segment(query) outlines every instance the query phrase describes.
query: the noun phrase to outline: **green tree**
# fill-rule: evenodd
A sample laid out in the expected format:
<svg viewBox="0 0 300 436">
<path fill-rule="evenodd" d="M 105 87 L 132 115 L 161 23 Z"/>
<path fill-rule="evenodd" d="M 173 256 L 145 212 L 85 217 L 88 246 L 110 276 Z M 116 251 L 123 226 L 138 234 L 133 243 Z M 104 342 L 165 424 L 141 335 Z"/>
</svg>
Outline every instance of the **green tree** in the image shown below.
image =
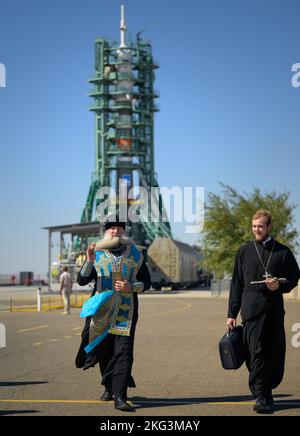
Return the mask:
<svg viewBox="0 0 300 436">
<path fill-rule="evenodd" d="M 289 203 L 290 192 L 278 193 L 275 191 L 270 192 L 263 195 L 258 187 L 254 187 L 252 193 L 240 194 L 232 187 L 226 184 L 221 183 L 223 190 L 220 196 L 212 193 L 208 193 L 208 201 L 205 207 L 205 220 L 202 243 L 203 255 L 202 266 L 212 272 L 217 278 L 221 278 L 228 274 L 232 274 L 235 255 L 240 246 L 253 238 L 251 226 L 251 221 L 253 216 L 258 209 L 266 209 L 271 212 L 273 221 L 272 230 L 272 235 L 280 242 L 288 246 L 294 251 L 298 245 L 297 240 L 298 234 L 297 230 L 293 227 L 293 212 L 297 205 Z"/>
</svg>

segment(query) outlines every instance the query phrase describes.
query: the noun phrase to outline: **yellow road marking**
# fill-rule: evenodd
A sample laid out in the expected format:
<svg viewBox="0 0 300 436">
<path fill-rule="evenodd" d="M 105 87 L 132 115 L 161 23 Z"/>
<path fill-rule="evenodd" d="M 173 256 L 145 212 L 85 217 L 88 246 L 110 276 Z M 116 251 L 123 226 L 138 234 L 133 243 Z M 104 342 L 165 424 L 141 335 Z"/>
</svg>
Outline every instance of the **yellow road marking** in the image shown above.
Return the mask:
<svg viewBox="0 0 300 436">
<path fill-rule="evenodd" d="M 31 345 L 35 346 L 39 346 L 43 344 L 44 343 L 38 342 L 36 342 Z"/>
<path fill-rule="evenodd" d="M 60 340 L 55 338 L 53 339 L 48 340 L 51 342 L 56 342 Z"/>
<path fill-rule="evenodd" d="M 24 333 L 22 332 L 32 331 L 40 329 L 43 329 L 49 327 L 49 325 L 41 325 L 43 326 L 39 326 L 25 329 L 17 330 L 18 333 Z"/>
<path fill-rule="evenodd" d="M 83 327 L 76 327 L 71 329 L 74 331 L 79 330 L 82 330 Z"/>
<path fill-rule="evenodd" d="M 137 403 L 144 404 L 166 404 L 173 405 L 171 404 L 186 405 L 184 404 L 191 405 L 236 405 L 234 406 L 241 405 L 252 405 L 256 403 L 253 401 L 227 402 L 215 402 L 205 401 L 201 402 L 185 401 L 159 400 L 161 401 L 153 400 L 153 401 L 150 400 L 146 401 L 137 401 Z M 112 402 L 97 400 L 37 400 L 24 400 L 4 399 L 0 399 L 0 403 L 30 403 L 53 404 L 108 404 Z M 133 399 L 130 403 L 137 405 Z"/>
<path fill-rule="evenodd" d="M 68 339 L 72 338 L 72 336 L 64 336 L 64 339 Z"/>
<path fill-rule="evenodd" d="M 134 400 L 130 401 L 130 403 L 136 406 L 139 404 L 158 404 L 170 405 L 174 404 L 181 405 L 200 405 L 204 406 L 206 405 L 227 406 L 231 406 L 254 405 L 256 401 L 230 401 L 226 402 L 222 401 L 218 402 L 216 401 L 212 402 L 208 401 L 202 401 L 166 400 L 150 400 L 142 401 L 138 400 L 135 404 Z M 89 400 L 26 400 L 2 399 L 0 398 L 0 403 L 7 403 L 16 404 L 20 403 L 51 404 L 110 404 L 113 401 Z M 281 402 L 279 401 L 274 404 L 277 405 L 300 405 L 300 402 Z"/>
</svg>

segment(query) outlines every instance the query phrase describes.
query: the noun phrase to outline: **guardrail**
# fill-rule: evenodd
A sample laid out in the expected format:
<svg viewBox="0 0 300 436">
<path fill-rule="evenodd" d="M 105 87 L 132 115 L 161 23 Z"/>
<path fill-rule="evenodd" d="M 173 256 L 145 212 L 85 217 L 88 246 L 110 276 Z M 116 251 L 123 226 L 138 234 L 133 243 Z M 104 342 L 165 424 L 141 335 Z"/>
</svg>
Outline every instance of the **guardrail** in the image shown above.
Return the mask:
<svg viewBox="0 0 300 436">
<path fill-rule="evenodd" d="M 230 290 L 231 283 L 231 279 L 212 279 L 211 282 L 211 296 L 214 297 L 218 297 L 227 292 Z"/>
<path fill-rule="evenodd" d="M 62 296 L 58 294 L 39 294 L 36 298 L 32 297 L 13 297 L 10 299 L 9 310 L 11 312 L 30 312 L 51 311 L 55 310 L 64 309 L 64 304 Z M 71 297 L 70 295 L 71 308 L 81 308 L 84 303 L 90 296 L 90 292 L 86 293 L 82 292 L 72 292 Z"/>
</svg>

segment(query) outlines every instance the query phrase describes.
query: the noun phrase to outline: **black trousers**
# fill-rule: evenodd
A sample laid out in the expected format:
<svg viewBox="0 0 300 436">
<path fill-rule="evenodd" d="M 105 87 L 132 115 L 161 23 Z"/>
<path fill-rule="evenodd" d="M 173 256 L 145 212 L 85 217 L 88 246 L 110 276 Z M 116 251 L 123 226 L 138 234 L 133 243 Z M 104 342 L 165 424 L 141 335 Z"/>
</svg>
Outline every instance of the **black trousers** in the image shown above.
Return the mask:
<svg viewBox="0 0 300 436">
<path fill-rule="evenodd" d="M 270 304 L 265 313 L 256 318 L 247 321 L 244 325 L 244 341 L 248 354 L 246 364 L 249 371 L 249 388 L 254 397 L 265 397 L 269 395 L 272 389 L 274 389 L 279 385 L 283 378 L 284 370 L 286 343 L 284 327 L 284 313 L 274 305 Z"/>
<path fill-rule="evenodd" d="M 133 356 L 135 332 L 138 319 L 138 303 L 136 299 L 135 303 L 131 328 L 130 332 L 130 336 L 123 336 L 108 334 L 105 339 L 88 354 L 84 350 L 89 340 L 89 328 L 92 317 L 87 317 L 85 325 L 82 334 L 82 341 L 75 360 L 76 367 L 86 369 L 93 367 L 98 363 L 102 377 L 101 383 L 107 388 L 117 395 L 127 396 L 127 387 L 135 387 L 135 383 L 131 374 L 134 357 Z"/>
<path fill-rule="evenodd" d="M 102 376 L 102 379 L 101 383 L 115 395 L 119 395 L 127 397 L 127 387 L 135 387 L 135 383 L 131 374 L 134 357 L 133 358 L 134 341 L 135 329 L 137 320 L 136 319 L 132 326 L 130 336 L 123 336 L 108 334 L 102 343 L 101 352 L 99 356 L 99 362 L 100 372 Z"/>
</svg>

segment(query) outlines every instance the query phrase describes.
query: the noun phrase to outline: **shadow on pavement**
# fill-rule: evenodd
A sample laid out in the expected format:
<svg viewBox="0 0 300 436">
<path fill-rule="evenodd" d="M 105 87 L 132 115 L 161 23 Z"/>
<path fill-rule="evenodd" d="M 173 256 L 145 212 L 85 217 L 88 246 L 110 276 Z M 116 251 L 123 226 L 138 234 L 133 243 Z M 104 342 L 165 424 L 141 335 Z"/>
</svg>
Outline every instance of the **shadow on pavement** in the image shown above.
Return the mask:
<svg viewBox="0 0 300 436">
<path fill-rule="evenodd" d="M 21 414 L 29 414 L 39 413 L 39 411 L 35 410 L 14 410 L 4 411 L 0 410 L 0 416 L 14 415 Z"/>
<path fill-rule="evenodd" d="M 275 398 L 274 407 L 274 411 L 284 410 L 293 409 L 300 409 L 300 399 L 291 400 L 283 401 L 279 400 L 279 403 L 281 404 L 277 404 L 277 402 Z"/>
<path fill-rule="evenodd" d="M 254 402 L 253 396 L 249 395 L 244 396 L 240 395 L 240 396 L 212 397 L 198 397 L 176 398 L 151 398 L 135 396 L 129 399 L 133 403 L 140 409 L 145 408 L 164 407 L 190 405 L 200 404 L 221 403 L 229 403 L 250 402 Z M 283 402 L 279 399 L 283 398 L 290 397 L 290 394 L 279 394 L 274 396 L 275 403 L 274 408 L 276 410 L 285 409 L 290 407 L 293 408 L 300 408 L 300 404 L 299 400 L 292 400 Z M 281 403 L 276 407 L 276 401 Z M 289 404 L 292 404 L 295 403 L 295 405 L 289 406 Z"/>
<path fill-rule="evenodd" d="M 11 382 L 5 381 L 7 382 L 0 382 L 0 387 L 10 387 L 31 385 L 42 384 L 46 384 L 49 382 L 47 381 L 29 381 Z"/>
</svg>

